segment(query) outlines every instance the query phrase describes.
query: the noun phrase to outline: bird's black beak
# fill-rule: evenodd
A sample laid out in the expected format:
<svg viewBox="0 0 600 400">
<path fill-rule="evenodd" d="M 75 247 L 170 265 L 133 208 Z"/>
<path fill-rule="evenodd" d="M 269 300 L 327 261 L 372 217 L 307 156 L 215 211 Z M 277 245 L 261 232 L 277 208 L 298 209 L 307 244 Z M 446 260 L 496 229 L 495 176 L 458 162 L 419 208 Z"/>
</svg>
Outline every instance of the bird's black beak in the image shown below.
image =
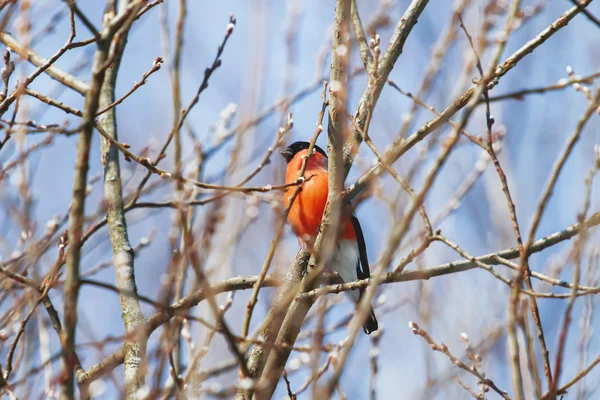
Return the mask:
<svg viewBox="0 0 600 400">
<path fill-rule="evenodd" d="M 288 147 L 280 152 L 281 156 L 285 159 L 287 163 L 289 163 L 293 157 L 293 155 L 291 149 Z"/>
</svg>

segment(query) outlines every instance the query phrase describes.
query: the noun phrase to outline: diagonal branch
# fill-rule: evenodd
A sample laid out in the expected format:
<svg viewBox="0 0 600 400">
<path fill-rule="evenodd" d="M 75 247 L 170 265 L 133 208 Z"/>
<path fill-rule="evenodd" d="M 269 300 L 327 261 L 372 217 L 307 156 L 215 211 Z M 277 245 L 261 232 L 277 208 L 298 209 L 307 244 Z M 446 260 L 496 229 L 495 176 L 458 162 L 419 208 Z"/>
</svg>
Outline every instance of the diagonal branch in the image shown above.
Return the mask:
<svg viewBox="0 0 600 400">
<path fill-rule="evenodd" d="M 404 45 L 408 37 L 429 0 L 413 0 L 400 20 L 393 33 L 387 49 L 383 55 L 381 61 L 376 69 L 377 73 L 373 80 L 369 79 L 367 86 L 361 96 L 358 108 L 355 114 L 355 120 L 362 131 L 368 132 L 368 125 L 382 90 L 396 62 L 403 50 Z M 345 176 L 349 171 L 354 157 L 362 140 L 359 130 L 352 128 L 349 136 L 344 146 L 345 168 Z M 364 53 L 361 48 L 361 55 Z"/>
<path fill-rule="evenodd" d="M 30 62 L 37 67 L 44 70 L 43 71 L 57 81 L 79 93 L 85 96 L 89 88 L 87 83 L 72 75 L 56 67 L 48 60 L 44 58 L 29 48 L 24 48 L 9 34 L 5 32 L 0 32 L 0 41 L 4 44 L 9 47 L 23 58 Z"/>
<path fill-rule="evenodd" d="M 359 53 L 364 65 L 366 71 L 370 71 L 373 63 L 373 57 L 365 34 L 363 25 L 359 15 L 356 0 L 351 0 L 351 21 L 354 33 L 359 50 Z"/>
<path fill-rule="evenodd" d="M 407 138 L 398 137 L 390 150 L 385 153 L 384 159 L 386 164 L 391 165 L 403 155 L 430 134 L 446 123 L 459 111 L 467 105 L 476 87 L 476 85 L 461 94 L 440 115 L 426 123 L 418 130 Z M 520 48 L 495 69 L 494 75 L 489 78 L 488 90 L 493 88 L 501 77 L 513 68 L 525 57 L 532 52 L 569 23 L 580 11 L 582 7 L 587 7 L 593 0 L 586 0 L 578 7 L 574 7 L 568 10 L 536 36 Z M 346 196 L 351 199 L 364 189 L 370 181 L 384 172 L 383 163 L 377 163 L 347 189 Z M 350 156 L 350 151 L 355 144 L 346 143 L 345 152 L 347 163 Z M 364 121 L 360 122 L 357 114 L 357 121 L 364 131 Z M 360 135 L 357 131 L 353 137 L 360 141 Z M 361 102 L 358 110 L 367 106 Z M 367 114 L 363 112 L 360 117 Z"/>
<path fill-rule="evenodd" d="M 596 17 L 577 1 L 579 0 L 568 0 L 572 3 L 577 7 L 578 7 L 581 12 L 587 17 L 589 21 L 593 23 L 598 28 L 600 28 L 600 20 Z"/>
</svg>

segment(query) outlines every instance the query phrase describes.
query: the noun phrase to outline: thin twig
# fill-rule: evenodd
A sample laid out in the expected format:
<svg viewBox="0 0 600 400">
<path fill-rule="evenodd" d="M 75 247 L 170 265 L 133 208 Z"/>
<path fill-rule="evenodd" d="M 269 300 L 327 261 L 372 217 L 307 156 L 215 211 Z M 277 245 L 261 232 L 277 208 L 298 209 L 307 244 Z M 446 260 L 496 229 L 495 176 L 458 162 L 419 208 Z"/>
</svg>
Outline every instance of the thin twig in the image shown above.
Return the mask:
<svg viewBox="0 0 600 400">
<path fill-rule="evenodd" d="M 426 280 L 444 275 L 462 272 L 476 268 L 476 264 L 469 260 L 459 260 L 422 270 L 407 271 L 397 274 L 392 272 L 385 274 L 382 283 L 402 282 L 418 280 Z M 172 316 L 184 313 L 204 300 L 208 294 L 205 290 L 200 290 L 181 299 L 167 309 L 159 312 L 148 319 L 147 330 L 152 332 L 169 320 Z M 579 234 L 584 225 L 587 229 L 600 224 L 600 213 L 596 213 L 583 224 L 578 223 L 545 237 L 535 241 L 531 248 L 532 254 L 542 251 Z M 112 369 L 123 362 L 123 351 L 122 348 L 77 378 L 80 383 L 89 383 L 98 378 L 107 371 Z M 251 289 L 255 284 L 258 278 L 257 276 L 230 278 L 213 284 L 210 289 L 210 295 L 214 296 L 218 294 L 231 291 Z M 370 280 L 359 281 L 327 286 L 301 295 L 306 296 L 320 296 L 329 293 L 336 293 L 368 286 Z M 480 262 L 492 265 L 498 263 L 497 257 L 509 259 L 519 258 L 519 251 L 516 247 L 488 254 L 475 258 Z M 278 285 L 279 281 L 268 274 L 263 284 L 266 288 Z M 266 343 L 273 339 L 264 338 Z M 585 290 L 580 285 L 579 290 Z"/>
<path fill-rule="evenodd" d="M 203 79 L 195 95 L 186 108 L 182 111 L 177 124 L 171 131 L 168 137 L 151 166 L 155 169 L 157 165 L 164 156 L 167 148 L 177 133 L 182 127 L 187 117 L 193 108 L 199 101 L 201 95 L 208 86 L 210 78 L 216 69 L 218 69 L 221 65 L 221 56 L 229 38 L 233 32 L 236 21 L 233 15 L 232 15 L 226 28 L 225 34 L 222 41 L 217 50 L 216 55 L 211 66 L 205 69 Z M 154 171 L 150 168 L 138 186 L 132 199 L 128 204 L 134 204 L 139 197 L 146 183 Z"/>
<path fill-rule="evenodd" d="M 479 379 L 483 383 L 491 388 L 505 400 L 510 400 L 510 398 L 505 391 L 498 388 L 492 380 L 483 375 L 475 368 L 468 368 L 463 362 L 459 360 L 449 351 L 448 347 L 443 342 L 440 346 L 432 339 L 426 331 L 421 328 L 415 323 L 411 321 L 409 322 L 409 326 L 414 334 L 420 336 L 431 345 L 433 351 L 439 351 L 448 357 L 451 362 L 459 368 L 471 374 Z"/>
</svg>

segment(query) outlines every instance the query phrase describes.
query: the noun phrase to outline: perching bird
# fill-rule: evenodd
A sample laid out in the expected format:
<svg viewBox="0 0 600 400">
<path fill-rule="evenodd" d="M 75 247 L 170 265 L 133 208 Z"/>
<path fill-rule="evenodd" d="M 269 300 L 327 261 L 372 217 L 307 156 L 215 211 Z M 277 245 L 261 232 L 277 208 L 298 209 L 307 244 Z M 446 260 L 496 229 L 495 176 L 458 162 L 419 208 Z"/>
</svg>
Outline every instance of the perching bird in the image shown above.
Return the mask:
<svg viewBox="0 0 600 400">
<path fill-rule="evenodd" d="M 317 236 L 328 195 L 328 178 L 327 155 L 321 148 L 315 145 L 315 151 L 308 161 L 304 176 L 309 177 L 302 185 L 302 189 L 293 203 L 288 215 L 288 219 L 295 234 L 301 243 L 312 245 Z M 370 273 L 364 237 L 360 224 L 356 216 L 349 212 L 342 215 L 343 226 L 336 251 L 328 263 L 327 267 L 338 273 L 344 282 L 349 282 L 370 277 Z M 292 183 L 296 182 L 305 156 L 308 156 L 309 142 L 295 142 L 280 153 L 287 161 L 286 183 Z M 365 333 L 369 334 L 379 328 L 372 307 L 368 317 L 363 326 Z M 347 291 L 354 302 L 358 303 L 365 289 Z M 284 206 L 289 207 L 291 189 L 284 194 Z"/>
</svg>

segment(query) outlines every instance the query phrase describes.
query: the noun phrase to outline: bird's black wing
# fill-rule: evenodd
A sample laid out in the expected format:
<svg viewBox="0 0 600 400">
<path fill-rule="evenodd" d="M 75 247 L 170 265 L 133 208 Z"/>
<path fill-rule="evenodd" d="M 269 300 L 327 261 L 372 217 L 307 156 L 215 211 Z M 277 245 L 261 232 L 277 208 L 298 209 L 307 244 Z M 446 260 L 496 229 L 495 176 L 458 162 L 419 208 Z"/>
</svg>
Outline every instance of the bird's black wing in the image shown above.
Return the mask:
<svg viewBox="0 0 600 400">
<path fill-rule="evenodd" d="M 357 275 L 358 279 L 365 279 L 370 277 L 370 271 L 368 259 L 367 255 L 366 244 L 364 238 L 363 232 L 361 227 L 359 221 L 355 215 L 352 215 L 351 218 L 352 224 L 356 235 L 359 252 L 359 257 L 360 263 L 357 263 Z"/>
</svg>

